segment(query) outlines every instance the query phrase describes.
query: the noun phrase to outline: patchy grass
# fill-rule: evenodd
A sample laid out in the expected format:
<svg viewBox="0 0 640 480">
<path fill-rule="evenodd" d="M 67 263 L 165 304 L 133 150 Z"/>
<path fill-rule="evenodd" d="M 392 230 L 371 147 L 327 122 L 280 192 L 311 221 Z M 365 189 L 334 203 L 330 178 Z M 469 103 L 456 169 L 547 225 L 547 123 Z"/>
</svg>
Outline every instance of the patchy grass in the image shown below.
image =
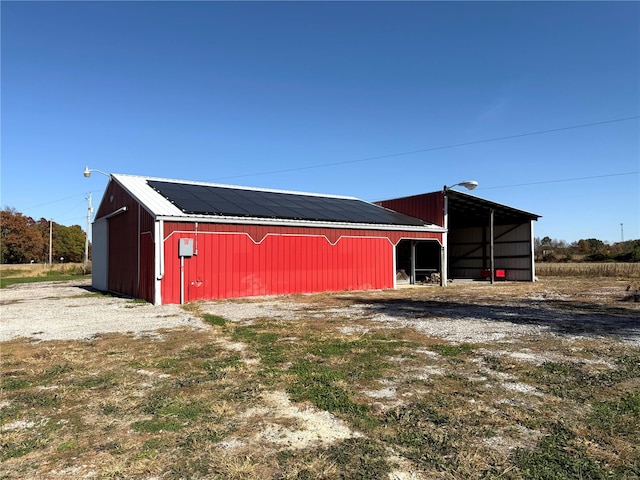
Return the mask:
<svg viewBox="0 0 640 480">
<path fill-rule="evenodd" d="M 299 307 L 291 319 L 260 317 L 235 322 L 213 314 L 217 304 L 194 303 L 184 306 L 210 326 L 206 330 L 176 329 L 141 337 L 123 334 L 107 334 L 88 341 L 2 342 L 0 458 L 4 479 L 61 477 L 65 478 L 362 479 L 410 478 L 527 479 L 636 479 L 640 473 L 640 347 L 618 337 L 630 329 L 625 319 L 637 318 L 638 309 L 629 303 L 619 306 L 620 284 L 579 282 L 579 287 L 565 280 L 544 285 L 483 285 L 460 288 L 298 296 L 286 299 Z M 471 305 L 485 313 L 492 332 L 501 330 L 507 320 L 540 324 L 539 333 L 479 336 L 471 342 L 458 341 L 415 327 L 447 317 L 465 322 L 462 312 Z M 617 331 L 584 329 L 586 320 L 604 321 L 611 318 Z M 400 323 L 378 322 L 370 309 L 377 309 Z M 533 320 L 530 305 L 542 305 L 545 316 Z M 368 304 L 357 317 L 346 313 L 350 306 Z M 405 318 L 420 319 L 420 324 L 404 325 Z M 521 302 L 512 312 L 505 303 Z M 289 403 L 274 404 L 274 398 L 286 398 Z"/>
<path fill-rule="evenodd" d="M 33 277 L 20 277 L 6 278 L 4 277 L 0 278 L 0 288 L 5 288 L 15 284 L 29 283 L 52 282 L 56 281 L 60 282 L 65 281 L 81 279 L 90 279 L 92 275 L 80 275 L 58 274 L 50 274 L 52 275 Z"/>
<path fill-rule="evenodd" d="M 226 320 L 220 316 L 208 314 L 202 314 L 202 319 L 206 322 L 213 326 L 224 326 L 226 322 Z"/>
</svg>

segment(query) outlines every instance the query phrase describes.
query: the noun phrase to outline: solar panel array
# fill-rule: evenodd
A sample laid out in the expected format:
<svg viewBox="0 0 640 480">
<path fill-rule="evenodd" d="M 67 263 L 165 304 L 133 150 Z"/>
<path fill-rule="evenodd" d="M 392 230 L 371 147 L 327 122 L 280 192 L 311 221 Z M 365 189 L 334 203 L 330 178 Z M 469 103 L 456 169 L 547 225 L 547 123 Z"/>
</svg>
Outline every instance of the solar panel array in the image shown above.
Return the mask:
<svg viewBox="0 0 640 480">
<path fill-rule="evenodd" d="M 424 221 L 357 199 L 334 198 L 301 194 L 249 190 L 227 187 L 190 184 L 148 180 L 150 186 L 185 213 L 208 215 L 268 218 L 315 221 L 398 225 L 425 226 Z"/>
</svg>

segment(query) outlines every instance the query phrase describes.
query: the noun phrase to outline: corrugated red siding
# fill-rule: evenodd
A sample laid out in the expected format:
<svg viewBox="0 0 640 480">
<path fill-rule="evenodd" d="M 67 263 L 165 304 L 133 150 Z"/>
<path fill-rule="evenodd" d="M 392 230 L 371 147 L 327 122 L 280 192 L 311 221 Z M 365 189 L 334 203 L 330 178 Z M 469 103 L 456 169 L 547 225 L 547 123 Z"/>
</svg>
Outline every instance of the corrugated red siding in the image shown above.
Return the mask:
<svg viewBox="0 0 640 480">
<path fill-rule="evenodd" d="M 444 225 L 444 194 L 441 192 L 433 192 L 431 193 L 418 195 L 389 200 L 381 201 L 375 203 L 386 208 L 415 217 L 440 226 Z"/>
<path fill-rule="evenodd" d="M 166 222 L 165 227 L 164 256 L 165 274 L 162 283 L 162 303 L 180 303 L 180 260 L 178 256 L 178 238 L 193 238 L 197 255 L 184 260 L 184 301 L 264 295 L 330 291 L 392 288 L 394 284 L 393 257 L 394 243 L 409 235 L 413 238 L 440 238 L 439 234 L 334 229 L 263 226 L 200 224 L 196 236 L 194 225 Z"/>
<path fill-rule="evenodd" d="M 145 210 L 140 208 L 140 248 L 139 283 L 138 287 L 139 297 L 144 299 L 150 302 L 154 301 L 155 274 L 154 270 L 155 266 L 154 227 L 154 221 L 152 216 Z"/>
<path fill-rule="evenodd" d="M 109 219 L 108 235 L 109 239 L 108 248 L 108 290 L 136 297 L 138 296 L 138 204 L 130 195 L 120 188 L 110 188 L 105 197 L 109 199 L 113 194 L 113 200 L 109 202 L 108 213 L 115 211 L 123 206 L 127 206 L 127 211 L 116 215 Z M 103 212 L 105 208 L 104 201 L 98 212 Z"/>
</svg>

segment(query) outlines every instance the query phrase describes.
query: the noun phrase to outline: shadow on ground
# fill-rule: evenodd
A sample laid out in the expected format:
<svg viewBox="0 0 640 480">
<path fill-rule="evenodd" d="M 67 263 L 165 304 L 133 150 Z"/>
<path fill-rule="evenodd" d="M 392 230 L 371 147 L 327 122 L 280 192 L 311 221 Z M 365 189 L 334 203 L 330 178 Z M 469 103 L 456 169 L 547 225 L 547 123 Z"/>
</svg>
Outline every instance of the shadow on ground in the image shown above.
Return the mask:
<svg viewBox="0 0 640 480">
<path fill-rule="evenodd" d="M 556 300 L 520 300 L 512 304 L 476 304 L 457 301 L 443 301 L 408 299 L 378 299 L 350 296 L 349 300 L 354 304 L 360 304 L 372 314 L 382 314 L 400 319 L 417 321 L 443 317 L 451 319 L 475 319 L 488 321 L 541 326 L 558 335 L 597 336 L 617 336 L 629 341 L 640 342 L 640 311 L 636 310 L 593 303 Z"/>
</svg>

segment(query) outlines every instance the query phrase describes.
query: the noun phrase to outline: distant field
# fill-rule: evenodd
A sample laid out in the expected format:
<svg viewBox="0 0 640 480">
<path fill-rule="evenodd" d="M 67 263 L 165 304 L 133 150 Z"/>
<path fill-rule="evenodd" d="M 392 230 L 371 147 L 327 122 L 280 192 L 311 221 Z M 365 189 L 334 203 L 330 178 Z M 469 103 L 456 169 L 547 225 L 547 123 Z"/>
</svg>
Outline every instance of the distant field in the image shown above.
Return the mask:
<svg viewBox="0 0 640 480">
<path fill-rule="evenodd" d="M 539 276 L 557 276 L 562 277 L 566 276 L 577 277 L 613 277 L 636 278 L 640 277 L 640 263 L 536 263 L 536 274 Z"/>
<path fill-rule="evenodd" d="M 2 264 L 0 267 L 0 276 L 3 278 L 33 276 L 44 275 L 47 271 L 51 269 L 48 265 L 42 264 L 26 264 L 22 265 L 6 264 Z"/>
<path fill-rule="evenodd" d="M 0 287 L 3 288 L 16 283 L 25 283 L 47 281 L 60 281 L 73 279 L 79 276 L 90 275 L 91 271 L 91 265 L 85 273 L 82 263 L 67 263 L 65 264 L 55 264 L 51 266 L 44 264 L 4 264 L 0 265 Z"/>
</svg>

